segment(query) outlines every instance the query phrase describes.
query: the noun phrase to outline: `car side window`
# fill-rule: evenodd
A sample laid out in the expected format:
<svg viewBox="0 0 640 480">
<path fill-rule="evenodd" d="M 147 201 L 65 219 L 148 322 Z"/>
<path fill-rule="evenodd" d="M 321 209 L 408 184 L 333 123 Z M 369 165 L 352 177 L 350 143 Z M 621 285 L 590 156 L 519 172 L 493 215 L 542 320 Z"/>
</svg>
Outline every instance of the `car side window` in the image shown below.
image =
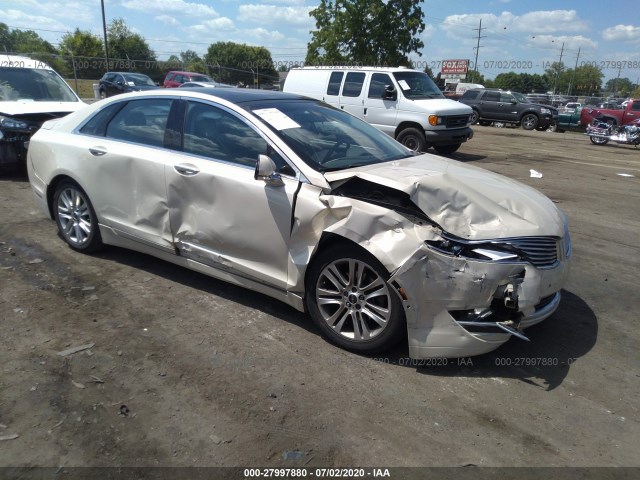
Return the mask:
<svg viewBox="0 0 640 480">
<path fill-rule="evenodd" d="M 348 72 L 346 77 L 342 92 L 342 95 L 346 97 L 356 97 L 360 96 L 366 74 L 363 72 Z"/>
<path fill-rule="evenodd" d="M 487 101 L 492 101 L 496 102 L 500 101 L 500 93 L 498 92 L 486 92 L 482 100 Z"/>
<path fill-rule="evenodd" d="M 467 90 L 463 95 L 462 99 L 476 99 L 478 96 L 480 92 L 478 91 Z"/>
<path fill-rule="evenodd" d="M 631 106 L 631 111 L 640 111 L 640 101 L 634 101 Z"/>
<path fill-rule="evenodd" d="M 343 76 L 344 76 L 344 72 L 332 72 L 330 76 L 329 82 L 327 90 L 327 95 L 339 95 L 340 88 Z"/>
<path fill-rule="evenodd" d="M 163 147 L 166 126 L 173 99 L 169 98 L 158 98 L 154 99 L 134 100 L 129 102 L 117 113 L 109 123 L 106 130 L 106 137 L 150 146 Z"/>
<path fill-rule="evenodd" d="M 368 98 L 382 99 L 386 84 L 387 85 L 394 85 L 389 75 L 380 73 L 374 73 L 371 78 L 369 88 L 368 94 Z"/>
<path fill-rule="evenodd" d="M 288 175 L 296 175 L 289 165 L 257 132 L 241 119 L 227 111 L 211 105 L 198 102 L 188 102 L 184 125 L 183 146 L 184 152 L 246 166 L 254 167 L 260 154 L 269 155 L 276 165 L 276 171 Z"/>
<path fill-rule="evenodd" d="M 500 101 L 504 103 L 509 103 L 515 101 L 515 97 L 514 96 L 510 94 L 503 93 L 501 94 L 500 95 Z"/>
<path fill-rule="evenodd" d="M 108 123 L 115 113 L 122 108 L 125 102 L 120 102 L 116 103 L 113 103 L 102 109 L 98 112 L 79 129 L 79 132 L 83 134 L 104 137 Z"/>
</svg>

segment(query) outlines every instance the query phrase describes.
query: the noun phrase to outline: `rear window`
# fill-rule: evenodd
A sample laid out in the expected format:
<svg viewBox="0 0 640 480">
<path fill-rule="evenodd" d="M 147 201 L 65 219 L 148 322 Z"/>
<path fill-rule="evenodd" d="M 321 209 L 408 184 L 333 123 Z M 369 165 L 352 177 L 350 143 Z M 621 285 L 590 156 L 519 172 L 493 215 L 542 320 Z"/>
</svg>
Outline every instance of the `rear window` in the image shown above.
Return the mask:
<svg viewBox="0 0 640 480">
<path fill-rule="evenodd" d="M 18 68 L 0 67 L 0 101 L 65 102 L 77 102 L 79 101 L 71 89 L 57 73 L 52 70 L 46 69 Z"/>
</svg>

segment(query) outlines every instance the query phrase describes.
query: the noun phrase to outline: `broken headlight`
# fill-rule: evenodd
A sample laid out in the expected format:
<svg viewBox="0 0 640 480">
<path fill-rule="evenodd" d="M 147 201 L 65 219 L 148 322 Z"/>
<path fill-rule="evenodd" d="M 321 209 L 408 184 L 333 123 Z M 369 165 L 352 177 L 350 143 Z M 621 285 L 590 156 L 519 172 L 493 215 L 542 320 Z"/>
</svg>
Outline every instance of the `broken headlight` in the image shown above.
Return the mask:
<svg viewBox="0 0 640 480">
<path fill-rule="evenodd" d="M 9 118 L 11 117 L 0 116 L 0 128 L 7 130 L 19 130 L 17 131 L 25 130 L 25 131 L 29 129 L 29 125 L 26 122 Z"/>
<path fill-rule="evenodd" d="M 451 256 L 468 258 L 486 261 L 522 261 L 523 259 L 519 251 L 509 244 L 490 241 L 468 241 L 449 234 L 443 234 L 441 240 L 428 240 L 425 243 L 438 252 Z"/>
</svg>

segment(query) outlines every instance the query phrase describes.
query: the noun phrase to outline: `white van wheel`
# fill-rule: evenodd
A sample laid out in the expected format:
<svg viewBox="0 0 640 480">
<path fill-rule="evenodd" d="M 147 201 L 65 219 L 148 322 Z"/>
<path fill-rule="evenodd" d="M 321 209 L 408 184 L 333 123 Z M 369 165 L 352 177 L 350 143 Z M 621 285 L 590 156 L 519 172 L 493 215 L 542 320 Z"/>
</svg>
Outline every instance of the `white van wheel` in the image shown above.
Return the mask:
<svg viewBox="0 0 640 480">
<path fill-rule="evenodd" d="M 417 152 L 422 152 L 426 150 L 426 140 L 424 134 L 416 128 L 410 127 L 402 130 L 398 135 L 396 139 L 405 146 L 410 149 Z"/>
</svg>

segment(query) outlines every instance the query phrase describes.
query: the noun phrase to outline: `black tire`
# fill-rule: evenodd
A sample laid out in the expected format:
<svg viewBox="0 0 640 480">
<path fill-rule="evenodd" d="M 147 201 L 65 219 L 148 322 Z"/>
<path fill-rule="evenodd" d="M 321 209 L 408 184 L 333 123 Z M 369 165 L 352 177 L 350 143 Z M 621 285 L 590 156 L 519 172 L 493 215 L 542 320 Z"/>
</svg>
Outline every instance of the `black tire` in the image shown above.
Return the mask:
<svg viewBox="0 0 640 480">
<path fill-rule="evenodd" d="M 398 135 L 396 139 L 405 146 L 410 149 L 417 152 L 424 152 L 426 149 L 426 141 L 424 133 L 419 130 L 418 128 L 409 127 L 402 130 Z"/>
<path fill-rule="evenodd" d="M 306 305 L 312 319 L 320 330 L 321 334 L 327 341 L 347 350 L 363 353 L 373 353 L 389 349 L 397 344 L 403 337 L 406 327 L 403 307 L 398 295 L 387 282 L 389 274 L 383 265 L 370 254 L 357 246 L 348 245 L 324 250 L 316 257 L 309 269 L 306 279 Z M 352 278 L 357 280 L 355 286 L 349 279 L 349 272 L 353 272 Z M 382 324 L 374 319 L 374 315 L 383 320 Z M 355 266 L 350 270 L 350 261 Z"/>
<path fill-rule="evenodd" d="M 470 117 L 471 124 L 474 125 L 478 123 L 480 116 L 479 118 L 479 113 L 474 108 Z"/>
<path fill-rule="evenodd" d="M 99 91 L 99 95 L 100 99 L 104 99 L 107 98 L 107 95 L 105 90 L 101 89 Z"/>
<path fill-rule="evenodd" d="M 590 140 L 592 144 L 597 145 L 606 145 L 609 141 L 609 139 L 600 137 L 590 136 Z"/>
<path fill-rule="evenodd" d="M 446 155 L 452 154 L 458 150 L 460 148 L 461 144 L 453 144 L 451 145 L 435 145 L 434 148 L 439 154 Z"/>
<path fill-rule="evenodd" d="M 490 126 L 492 122 L 485 120 L 481 120 L 477 122 L 480 126 Z"/>
<path fill-rule="evenodd" d="M 54 217 L 60 234 L 67 244 L 74 250 L 85 253 L 90 253 L 99 250 L 103 245 L 95 212 L 87 195 L 74 181 L 66 180 L 57 185 L 53 198 L 53 207 Z"/>
<path fill-rule="evenodd" d="M 530 113 L 524 115 L 521 120 L 521 125 L 524 130 L 533 130 L 537 127 L 539 122 L 538 117 L 534 114 Z"/>
</svg>

